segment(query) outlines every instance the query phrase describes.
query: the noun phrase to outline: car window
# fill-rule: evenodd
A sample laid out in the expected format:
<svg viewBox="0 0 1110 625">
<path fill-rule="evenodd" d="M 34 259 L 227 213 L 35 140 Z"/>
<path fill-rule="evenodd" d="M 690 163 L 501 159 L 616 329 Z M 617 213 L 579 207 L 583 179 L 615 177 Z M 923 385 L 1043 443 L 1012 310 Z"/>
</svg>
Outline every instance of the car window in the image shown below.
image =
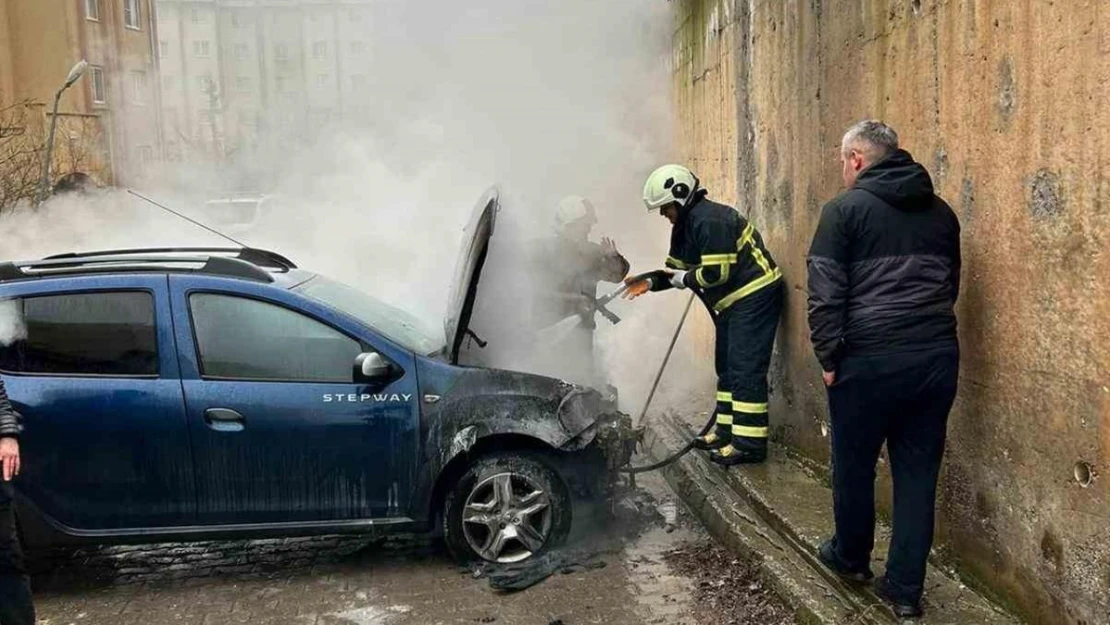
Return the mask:
<svg viewBox="0 0 1110 625">
<path fill-rule="evenodd" d="M 12 373 L 65 375 L 151 376 L 159 373 L 153 298 L 150 292 L 101 292 L 37 296 L 8 300 L 0 310 L 0 323 L 7 337 L 0 337 L 0 369 Z"/>
<path fill-rule="evenodd" d="M 278 305 L 241 297 L 197 292 L 189 298 L 203 377 L 248 380 L 353 382 L 353 365 L 362 348 L 359 342 L 316 320 Z"/>
<path fill-rule="evenodd" d="M 442 330 L 437 334 L 435 330 L 427 326 L 419 319 L 401 310 L 384 303 L 354 288 L 318 275 L 310 280 L 294 288 L 294 290 L 358 319 L 387 338 L 422 355 L 430 355 L 443 348 Z"/>
</svg>

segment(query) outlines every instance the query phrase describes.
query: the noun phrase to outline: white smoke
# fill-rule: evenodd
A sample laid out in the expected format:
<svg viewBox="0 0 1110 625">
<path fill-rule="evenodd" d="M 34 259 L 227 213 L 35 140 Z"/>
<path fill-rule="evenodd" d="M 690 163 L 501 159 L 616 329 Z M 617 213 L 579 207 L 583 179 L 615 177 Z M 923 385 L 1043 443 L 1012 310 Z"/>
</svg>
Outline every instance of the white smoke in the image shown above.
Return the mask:
<svg viewBox="0 0 1110 625">
<path fill-rule="evenodd" d="M 481 289 L 475 324 L 491 342 L 490 355 L 498 359 L 498 314 L 521 307 L 528 297 L 498 268 L 514 263 L 523 242 L 549 233 L 555 205 L 564 195 L 586 195 L 599 209 L 594 238 L 612 236 L 637 272 L 658 268 L 666 255 L 669 229 L 664 220 L 646 214 L 639 197 L 644 178 L 655 166 L 670 160 L 670 6 L 658 0 L 591 1 L 486 0 L 482 3 L 387 0 L 371 3 L 365 73 L 370 77 L 369 113 L 317 128 L 307 137 L 282 136 L 279 126 L 262 139 L 262 148 L 221 163 L 171 163 L 142 184 L 142 192 L 205 222 L 204 201 L 225 195 L 229 180 L 253 180 L 256 191 L 280 198 L 261 225 L 237 237 L 252 245 L 277 249 L 301 265 L 349 283 L 440 325 L 464 224 L 477 197 L 492 183 L 502 187 L 504 205 Z M 65 251 L 159 245 L 225 244 L 210 234 L 120 191 L 102 191 L 89 196 L 55 198 L 39 209 L 0 219 L 0 258 L 24 258 Z M 686 296 L 670 292 L 612 307 L 625 321 L 614 327 L 599 319 L 599 357 L 630 411 L 639 408 L 682 309 Z M 681 403 L 693 388 L 703 390 L 709 364 L 684 341 L 672 366 L 684 374 L 666 382 L 665 397 Z M 528 369 L 527 357 L 494 363 Z M 542 287 L 543 275 L 529 282 Z"/>
<path fill-rule="evenodd" d="M 0 347 L 4 347 L 22 339 L 26 338 L 26 328 L 22 318 L 21 309 L 18 301 L 9 299 L 7 300 L 0 300 Z"/>
</svg>

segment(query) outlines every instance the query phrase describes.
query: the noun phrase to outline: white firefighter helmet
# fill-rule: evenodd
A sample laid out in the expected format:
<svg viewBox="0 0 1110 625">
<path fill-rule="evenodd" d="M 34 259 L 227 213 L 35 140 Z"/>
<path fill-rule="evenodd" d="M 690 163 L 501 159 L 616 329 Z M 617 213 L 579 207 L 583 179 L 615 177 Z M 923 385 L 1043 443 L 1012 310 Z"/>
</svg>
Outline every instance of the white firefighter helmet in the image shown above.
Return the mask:
<svg viewBox="0 0 1110 625">
<path fill-rule="evenodd" d="M 655 211 L 668 204 L 674 202 L 684 206 L 694 197 L 699 188 L 699 181 L 692 171 L 685 167 L 680 165 L 671 164 L 660 167 L 649 176 L 644 186 L 643 197 L 644 202 L 649 212 Z"/>
<path fill-rule="evenodd" d="M 580 196 L 566 196 L 558 203 L 555 215 L 555 228 L 560 231 L 569 225 L 578 222 L 583 222 L 593 225 L 597 223 L 595 208 L 589 200 Z"/>
</svg>

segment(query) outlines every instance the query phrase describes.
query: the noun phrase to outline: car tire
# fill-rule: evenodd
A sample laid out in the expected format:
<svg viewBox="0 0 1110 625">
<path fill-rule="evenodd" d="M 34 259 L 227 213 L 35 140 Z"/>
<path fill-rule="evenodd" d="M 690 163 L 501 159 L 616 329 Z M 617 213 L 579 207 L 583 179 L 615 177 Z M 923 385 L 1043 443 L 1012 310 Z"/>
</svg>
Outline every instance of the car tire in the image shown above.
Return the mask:
<svg viewBox="0 0 1110 625">
<path fill-rule="evenodd" d="M 550 456 L 537 452 L 502 452 L 482 457 L 474 463 L 447 494 L 443 517 L 444 541 L 452 555 L 462 562 L 480 561 L 506 563 L 520 562 L 544 553 L 563 544 L 569 532 L 572 520 L 572 504 L 567 485 L 554 467 Z"/>
</svg>

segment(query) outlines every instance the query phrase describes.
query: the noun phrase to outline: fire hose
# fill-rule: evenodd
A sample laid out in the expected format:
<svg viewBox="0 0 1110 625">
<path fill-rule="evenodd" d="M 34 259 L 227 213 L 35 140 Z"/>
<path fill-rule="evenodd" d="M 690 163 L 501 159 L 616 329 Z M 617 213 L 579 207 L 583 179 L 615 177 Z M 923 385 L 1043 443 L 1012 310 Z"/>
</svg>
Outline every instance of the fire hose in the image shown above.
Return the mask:
<svg viewBox="0 0 1110 625">
<path fill-rule="evenodd" d="M 636 424 L 642 424 L 651 404 L 660 382 L 662 376 L 672 354 L 693 302 L 695 295 L 691 293 L 679 323 L 674 333 L 669 346 L 658 370 L 652 386 Z M 667 458 L 649 465 L 636 467 L 624 467 L 619 471 L 633 476 L 637 474 L 653 471 L 667 466 L 675 462 L 693 449 L 695 443 L 693 438 L 679 451 Z M 715 421 L 715 416 L 710 414 L 710 419 L 697 436 L 701 437 L 708 433 Z"/>
</svg>

